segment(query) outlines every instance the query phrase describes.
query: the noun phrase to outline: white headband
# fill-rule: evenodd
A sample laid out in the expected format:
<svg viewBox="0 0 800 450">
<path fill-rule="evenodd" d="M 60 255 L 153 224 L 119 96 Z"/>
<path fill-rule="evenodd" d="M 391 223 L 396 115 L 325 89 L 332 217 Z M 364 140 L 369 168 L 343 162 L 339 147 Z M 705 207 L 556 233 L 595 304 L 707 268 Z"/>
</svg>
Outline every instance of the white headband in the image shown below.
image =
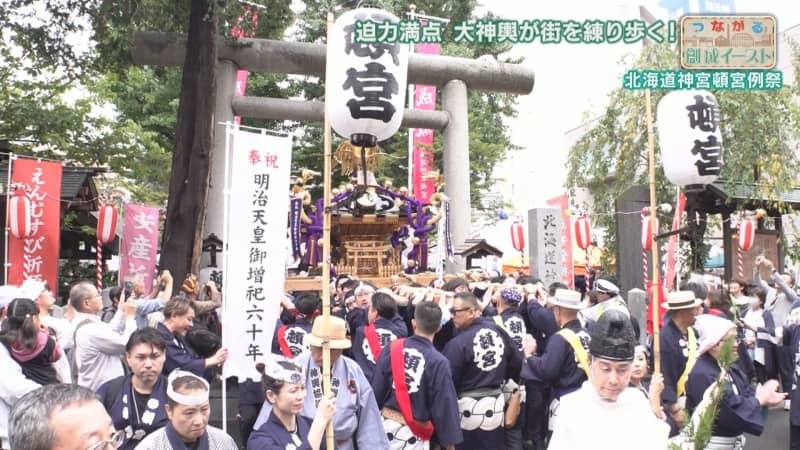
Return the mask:
<svg viewBox="0 0 800 450">
<path fill-rule="evenodd" d="M 209 399 L 210 387 L 208 382 L 204 379 L 190 372 L 184 371 L 178 369 L 171 372 L 168 378 L 167 389 L 167 396 L 172 400 L 179 404 L 187 406 L 200 406 L 208 403 Z M 181 394 L 175 391 L 173 385 L 174 380 L 181 377 L 190 377 L 202 382 L 206 389 L 204 393 L 199 393 L 192 395 Z"/>
</svg>

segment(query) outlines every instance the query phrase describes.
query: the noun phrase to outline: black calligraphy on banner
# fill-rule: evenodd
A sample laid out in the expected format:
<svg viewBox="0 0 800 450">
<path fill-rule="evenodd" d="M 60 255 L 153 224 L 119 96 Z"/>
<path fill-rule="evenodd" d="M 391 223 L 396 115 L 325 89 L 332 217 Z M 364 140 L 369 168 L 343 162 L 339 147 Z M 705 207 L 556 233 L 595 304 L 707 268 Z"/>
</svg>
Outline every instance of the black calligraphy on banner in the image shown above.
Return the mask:
<svg viewBox="0 0 800 450">
<path fill-rule="evenodd" d="M 268 255 L 266 247 L 266 228 L 268 224 L 269 197 L 268 193 L 270 180 L 270 173 L 259 172 L 252 175 L 252 193 L 249 227 L 249 263 L 247 271 L 245 298 L 246 305 L 243 311 L 246 316 L 247 327 L 245 332 L 249 339 L 245 356 L 256 362 L 264 353 L 263 345 L 265 331 L 261 324 L 265 310 L 265 303 L 268 299 L 264 288 L 265 266 Z M 248 155 L 249 162 L 253 166 L 272 168 L 278 167 L 276 155 L 254 149 Z"/>
<path fill-rule="evenodd" d="M 719 127 L 719 109 L 713 96 L 693 95 L 694 103 L 686 106 L 690 128 L 709 134 L 705 140 L 695 139 L 691 154 L 699 157 L 694 164 L 697 168 L 698 176 L 719 176 L 722 168 L 722 163 L 721 159 L 722 151 L 721 143 L 715 134 Z"/>
<path fill-rule="evenodd" d="M 356 98 L 350 99 L 347 103 L 351 116 L 357 119 L 365 118 L 379 120 L 389 123 L 397 110 L 390 100 L 399 92 L 398 83 L 393 73 L 385 71 L 385 65 L 375 62 L 365 64 L 366 71 L 358 71 L 354 68 L 348 68 L 347 77 L 342 87 L 344 90 L 352 89 Z"/>
</svg>

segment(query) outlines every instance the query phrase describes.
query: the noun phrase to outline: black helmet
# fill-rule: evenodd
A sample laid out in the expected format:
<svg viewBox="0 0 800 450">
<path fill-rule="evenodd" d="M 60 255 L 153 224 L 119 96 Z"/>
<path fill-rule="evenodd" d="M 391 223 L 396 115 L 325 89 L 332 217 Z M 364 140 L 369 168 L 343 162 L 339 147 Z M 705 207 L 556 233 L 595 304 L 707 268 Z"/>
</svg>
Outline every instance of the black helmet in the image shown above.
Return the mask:
<svg viewBox="0 0 800 450">
<path fill-rule="evenodd" d="M 619 361 L 629 361 L 634 359 L 635 349 L 637 342 L 632 324 L 630 318 L 625 314 L 618 310 L 612 309 L 604 312 L 597 321 L 592 331 L 590 345 L 589 349 L 592 356 L 605 359 Z"/>
</svg>

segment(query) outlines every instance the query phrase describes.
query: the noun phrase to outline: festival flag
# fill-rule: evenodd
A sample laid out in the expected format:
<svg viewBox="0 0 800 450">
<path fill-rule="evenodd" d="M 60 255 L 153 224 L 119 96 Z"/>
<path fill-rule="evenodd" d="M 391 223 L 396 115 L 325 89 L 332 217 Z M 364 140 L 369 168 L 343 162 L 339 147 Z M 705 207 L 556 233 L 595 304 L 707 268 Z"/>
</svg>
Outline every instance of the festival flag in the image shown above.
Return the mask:
<svg viewBox="0 0 800 450">
<path fill-rule="evenodd" d="M 244 6 L 244 12 L 237 20 L 231 31 L 231 37 L 236 38 L 253 38 L 258 25 L 258 12 L 255 7 L 249 6 Z M 243 96 L 245 95 L 249 72 L 246 70 L 237 70 L 236 81 L 234 96 Z M 234 116 L 234 123 L 241 124 L 241 116 Z M 245 29 L 244 25 L 250 21 L 249 29 Z"/>
<path fill-rule="evenodd" d="M 412 177 L 414 197 L 426 204 L 430 202 L 430 198 L 436 191 L 436 184 L 434 178 L 425 175 L 435 171 L 434 157 L 433 153 L 434 129 L 410 129 L 412 133 L 413 165 Z M 419 110 L 434 111 L 436 106 L 437 87 L 433 85 L 416 85 L 414 91 L 414 108 Z M 422 54 L 439 55 L 441 46 L 437 43 L 421 43 L 416 46 L 416 52 Z"/>
<path fill-rule="evenodd" d="M 30 236 L 19 239 L 10 236 L 8 242 L 8 284 L 21 285 L 24 280 L 31 279 L 46 281 L 53 289 L 57 284 L 61 212 L 60 201 L 62 166 L 60 162 L 18 157 L 11 160 L 12 168 L 11 186 L 15 189 L 20 189 L 30 201 Z"/>
<path fill-rule="evenodd" d="M 159 208 L 130 203 L 125 205 L 123 235 L 120 247 L 120 263 L 119 276 L 122 281 L 136 275 L 144 275 L 146 291 L 151 289 L 155 275 L 158 251 L 159 219 Z"/>
<path fill-rule="evenodd" d="M 229 350 L 229 356 L 223 369 L 223 377 L 237 376 L 241 379 L 254 376 L 255 364 L 270 353 L 285 280 L 285 264 L 288 250 L 286 229 L 289 210 L 289 197 L 285 191 L 290 182 L 292 136 L 279 137 L 266 134 L 246 132 L 237 129 L 228 131 L 233 143 L 230 153 L 231 177 L 225 227 L 231 231 L 227 235 L 228 252 L 223 270 L 226 278 L 224 283 L 223 346 Z"/>
</svg>

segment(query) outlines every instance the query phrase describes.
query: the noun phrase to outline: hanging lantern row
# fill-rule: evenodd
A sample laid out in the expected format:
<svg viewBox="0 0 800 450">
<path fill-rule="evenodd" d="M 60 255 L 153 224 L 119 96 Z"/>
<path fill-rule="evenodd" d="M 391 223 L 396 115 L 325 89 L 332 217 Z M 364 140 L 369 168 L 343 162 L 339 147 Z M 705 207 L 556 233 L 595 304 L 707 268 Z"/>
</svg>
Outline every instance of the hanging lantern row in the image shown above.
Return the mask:
<svg viewBox="0 0 800 450">
<path fill-rule="evenodd" d="M 658 234 L 659 226 L 659 222 L 657 218 L 655 220 L 651 220 L 651 216 L 643 210 L 642 215 L 642 233 L 641 237 L 642 241 L 642 248 L 647 251 L 651 250 L 653 242 L 653 237 Z"/>
<path fill-rule="evenodd" d="M 510 228 L 512 245 L 514 249 L 518 251 L 523 252 L 525 247 L 524 228 L 522 223 L 520 221 L 516 221 L 512 223 Z"/>
<path fill-rule="evenodd" d="M 590 230 L 590 226 L 589 221 L 585 214 L 577 218 L 574 225 L 575 236 L 575 240 L 579 248 L 586 250 L 590 245 L 591 241 Z"/>
<path fill-rule="evenodd" d="M 32 236 L 33 232 L 32 228 L 31 211 L 32 206 L 31 201 L 22 190 L 17 189 L 14 195 L 9 198 L 8 209 L 8 221 L 10 233 L 17 239 L 24 239 Z"/>
<path fill-rule="evenodd" d="M 107 244 L 113 241 L 116 235 L 118 215 L 117 210 L 113 205 L 102 205 L 99 210 L 97 229 L 97 240 L 102 245 Z"/>
<path fill-rule="evenodd" d="M 753 246 L 755 238 L 755 231 L 757 227 L 757 220 L 755 215 L 749 215 L 749 216 L 741 218 L 738 229 L 738 245 L 740 250 L 744 252 L 749 251 Z"/>
</svg>

